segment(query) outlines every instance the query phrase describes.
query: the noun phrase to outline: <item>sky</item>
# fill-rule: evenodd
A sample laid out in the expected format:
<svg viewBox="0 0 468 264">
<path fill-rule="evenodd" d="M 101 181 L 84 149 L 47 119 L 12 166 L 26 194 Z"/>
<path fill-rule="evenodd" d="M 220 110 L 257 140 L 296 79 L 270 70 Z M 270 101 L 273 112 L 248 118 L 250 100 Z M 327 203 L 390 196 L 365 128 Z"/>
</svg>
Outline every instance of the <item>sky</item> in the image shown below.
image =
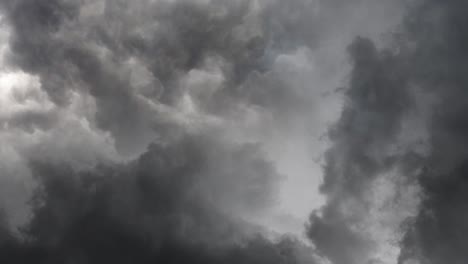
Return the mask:
<svg viewBox="0 0 468 264">
<path fill-rule="evenodd" d="M 468 21 L 464 12 L 468 4 L 461 0 L 114 0 L 0 0 L 0 263 L 93 263 L 354 264 L 460 264 L 468 260 L 466 248 L 468 231 L 467 124 L 468 97 L 466 93 L 468 61 Z"/>
</svg>

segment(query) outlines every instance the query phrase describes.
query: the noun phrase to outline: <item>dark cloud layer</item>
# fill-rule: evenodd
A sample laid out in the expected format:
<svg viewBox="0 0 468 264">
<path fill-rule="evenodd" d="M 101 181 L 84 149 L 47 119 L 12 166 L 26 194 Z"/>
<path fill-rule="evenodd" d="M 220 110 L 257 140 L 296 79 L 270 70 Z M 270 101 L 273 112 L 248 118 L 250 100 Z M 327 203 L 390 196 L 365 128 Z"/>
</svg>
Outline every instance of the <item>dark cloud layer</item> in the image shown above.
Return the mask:
<svg viewBox="0 0 468 264">
<path fill-rule="evenodd" d="M 323 190 L 329 199 L 327 205 L 312 215 L 309 235 L 316 244 L 319 251 L 334 263 L 387 263 L 382 259 L 374 259 L 365 256 L 374 250 L 373 244 L 362 225 L 371 215 L 368 194 L 373 183 L 383 177 L 390 177 L 385 173 L 396 167 L 405 179 L 406 184 L 417 184 L 421 191 L 419 208 L 416 214 L 402 223 L 403 236 L 400 243 L 401 251 L 397 263 L 465 263 L 468 258 L 466 251 L 467 220 L 466 173 L 466 124 L 467 96 L 465 90 L 467 83 L 465 70 L 468 60 L 466 48 L 467 36 L 465 11 L 468 5 L 463 1 L 429 1 L 413 2 L 405 20 L 395 36 L 394 44 L 390 49 L 378 51 L 370 40 L 359 38 L 350 46 L 349 52 L 354 65 L 346 95 L 346 102 L 340 121 L 331 129 L 330 136 L 334 143 L 327 154 Z M 394 151 L 392 146 L 399 146 L 402 136 L 409 135 L 405 124 L 412 112 L 422 106 L 427 110 L 417 117 L 426 124 L 428 139 L 420 133 L 421 144 L 427 145 L 426 151 L 419 152 L 409 144 L 399 151 Z M 420 131 L 420 122 L 408 125 L 415 131 Z"/>
<path fill-rule="evenodd" d="M 391 168 L 396 158 L 393 154 L 385 152 L 395 139 L 400 128 L 400 122 L 411 100 L 410 95 L 406 89 L 407 79 L 406 75 L 402 70 L 402 64 L 390 54 L 379 51 L 369 39 L 359 38 L 348 48 L 354 66 L 350 81 L 350 85 L 346 92 L 346 100 L 340 121 L 330 130 L 330 136 L 335 145 L 326 154 L 325 177 L 322 191 L 329 196 L 329 202 L 320 212 L 320 216 L 312 215 L 309 235 L 316 244 L 320 252 L 329 257 L 332 262 L 338 264 L 368 262 L 368 253 L 372 247 L 373 241 L 362 235 L 362 231 L 353 227 L 363 221 L 367 216 L 369 204 L 365 196 L 373 181 L 377 178 L 379 174 Z"/>
<path fill-rule="evenodd" d="M 242 210 L 262 210 L 270 200 L 271 166 L 256 155 L 256 146 L 241 146 L 228 148 L 203 137 L 186 137 L 168 146 L 153 144 L 140 158 L 127 164 L 119 164 L 111 166 L 101 166 L 89 171 L 76 171 L 66 164 L 49 164 L 41 162 L 32 162 L 31 168 L 41 184 L 32 202 L 34 215 L 30 223 L 22 232 L 21 238 L 2 241 L 0 259 L 6 263 L 100 263 L 104 262 L 123 263 L 152 263 L 156 262 L 171 263 L 297 263 L 301 261 L 312 261 L 306 250 L 311 250 L 294 239 L 282 239 L 277 242 L 272 242 L 264 238 L 251 227 L 235 217 Z"/>
<path fill-rule="evenodd" d="M 215 1 L 211 4 L 194 1 L 155 2 L 147 1 L 126 2 L 116 1 L 111 4 L 104 1 L 96 14 L 87 14 L 94 10 L 86 10 L 79 1 L 2 1 L 13 29 L 11 44 L 13 54 L 10 59 L 12 63 L 29 72 L 40 76 L 42 87 L 57 105 L 66 105 L 70 100 L 70 90 L 91 94 L 97 102 L 96 121 L 100 128 L 110 131 L 116 140 L 118 149 L 123 152 L 134 152 L 142 148 L 154 138 L 154 133 L 164 133 L 160 127 L 166 127 L 151 107 L 151 102 L 168 106 L 176 105 L 184 89 L 181 79 L 190 70 L 203 67 L 207 59 L 213 58 L 224 75 L 223 87 L 201 103 L 205 111 L 218 113 L 227 111 L 240 100 L 274 109 L 283 106 L 291 105 L 294 100 L 300 100 L 278 82 L 266 85 L 250 86 L 244 89 L 242 84 L 255 72 L 262 73 L 271 67 L 274 53 L 312 44 L 314 37 L 302 35 L 313 30 L 305 29 L 312 21 L 307 21 L 311 8 L 302 8 L 305 4 L 301 0 L 288 7 L 301 13 L 291 17 L 289 12 L 278 13 L 276 3 L 271 7 L 262 8 L 258 14 L 253 14 L 253 3 L 246 1 Z M 138 83 L 132 82 L 132 76 L 140 77 L 137 69 L 123 66 L 133 59 L 148 75 Z M 90 7 L 98 9 L 99 3 L 86 2 Z"/>
<path fill-rule="evenodd" d="M 311 46 L 314 38 L 307 30 L 308 19 L 305 1 L 295 1 L 289 8 L 295 9 L 299 15 L 291 17 L 288 12 L 278 13 L 280 2 L 268 4 L 245 1 L 52 1 L 0 1 L 2 12 L 10 29 L 8 68 L 18 69 L 38 78 L 37 92 L 48 107 L 32 105 L 26 110 L 8 112 L 0 123 L 4 133 L 15 132 L 32 137 L 57 133 L 57 137 L 20 151 L 18 162 L 24 162 L 37 184 L 34 196 L 30 202 L 31 216 L 28 222 L 17 231 L 6 221 L 0 222 L 0 262 L 17 263 L 315 263 L 311 249 L 294 238 L 266 239 L 267 230 L 249 221 L 271 207 L 276 198 L 278 174 L 258 144 L 228 138 L 219 122 L 236 122 L 228 119 L 240 109 L 264 109 L 280 117 L 304 101 L 290 89 L 286 89 L 283 80 L 265 74 L 272 69 L 277 54 L 292 52 L 302 46 Z M 27 105 L 30 94 L 19 94 L 12 98 L 21 105 Z M 70 133 L 65 135 L 64 149 L 53 150 L 63 132 Z M 91 135 L 99 139 L 96 146 L 88 140 Z M 113 147 L 104 151 L 101 142 Z"/>
<path fill-rule="evenodd" d="M 424 190 L 424 196 L 419 213 L 412 224 L 403 243 L 403 253 L 400 261 L 404 264 L 407 259 L 420 258 L 422 263 L 464 263 L 468 258 L 466 251 L 466 234 L 468 234 L 467 197 L 467 177 L 466 164 L 468 156 L 466 150 L 466 128 L 467 121 L 466 112 L 468 106 L 466 88 L 468 81 L 464 70 L 468 64 L 468 53 L 466 49 L 468 38 L 468 32 L 465 26 L 468 21 L 462 10 L 468 7 L 465 1 L 448 1 L 442 2 L 428 1 L 420 6 L 407 21 L 409 40 L 413 42 L 415 47 L 412 51 L 411 58 L 415 65 L 415 77 L 418 83 L 435 98 L 433 113 L 430 126 L 431 136 L 430 140 L 432 149 L 424 169 L 419 178 L 420 183 Z"/>
<path fill-rule="evenodd" d="M 141 0 L 130 1 L 86 0 L 2 0 L 0 4 L 1 12 L 9 31 L 9 49 L 5 56 L 8 70 L 20 70 L 30 77 L 23 87 L 1 98 L 7 107 L 0 114 L 0 143 L 15 138 L 0 154 L 11 159 L 0 163 L 1 172 L 8 175 L 30 174 L 36 182 L 29 221 L 18 230 L 0 211 L 0 262 L 13 263 L 322 263 L 315 254 L 335 264 L 370 264 L 381 263 L 418 264 L 465 263 L 468 228 L 467 140 L 468 82 L 468 57 L 467 4 L 461 0 L 438 1 L 434 0 L 408 1 L 406 17 L 384 45 L 365 37 L 356 37 L 347 49 L 351 68 L 340 118 L 329 130 L 330 147 L 324 156 L 324 177 L 321 190 L 326 199 L 325 206 L 312 212 L 306 232 L 314 247 L 309 247 L 293 238 L 268 239 L 264 229 L 250 221 L 275 203 L 279 174 L 264 152 L 262 142 L 244 136 L 247 120 L 270 120 L 269 126 L 260 122 L 261 131 L 287 127 L 295 121 L 306 122 L 313 102 L 307 81 L 316 80 L 306 75 L 325 54 L 331 57 L 331 49 L 369 24 L 382 22 L 385 17 L 359 23 L 354 20 L 363 13 L 373 13 L 376 5 L 364 0 L 347 1 Z M 307 69 L 297 75 L 293 66 Z M 381 1 L 389 6 L 400 1 Z"/>
</svg>

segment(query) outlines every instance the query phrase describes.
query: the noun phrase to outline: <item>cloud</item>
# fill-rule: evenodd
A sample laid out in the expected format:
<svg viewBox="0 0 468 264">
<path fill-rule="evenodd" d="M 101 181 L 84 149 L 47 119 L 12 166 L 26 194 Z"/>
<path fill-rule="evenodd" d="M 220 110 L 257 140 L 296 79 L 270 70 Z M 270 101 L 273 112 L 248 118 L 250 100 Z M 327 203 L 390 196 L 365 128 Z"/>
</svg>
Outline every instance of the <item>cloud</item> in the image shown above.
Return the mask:
<svg viewBox="0 0 468 264">
<path fill-rule="evenodd" d="M 399 60 L 395 59 L 392 54 L 378 50 L 370 40 L 358 37 L 348 48 L 353 65 L 348 87 L 345 93 L 345 104 L 340 119 L 330 130 L 329 135 L 333 143 L 326 155 L 322 190 L 327 196 L 328 201 L 326 205 L 311 216 L 311 223 L 308 233 L 317 246 L 318 251 L 329 258 L 333 263 L 369 263 L 380 255 L 378 248 L 380 238 L 375 237 L 374 225 L 380 225 L 380 214 L 386 211 L 378 208 L 387 203 L 395 203 L 399 199 L 393 191 L 379 204 L 371 190 L 377 186 L 390 189 L 393 184 L 397 185 L 396 189 L 404 188 L 401 184 L 410 181 L 399 178 L 398 174 L 387 182 L 374 183 L 383 177 L 392 177 L 390 171 L 400 166 L 401 157 L 411 151 L 411 148 L 395 152 L 404 119 L 408 115 L 413 100 L 411 91 L 408 87 L 408 79 Z M 398 235 L 390 231 L 390 235 L 398 239 Z M 391 238 L 384 238 L 381 242 L 385 244 Z M 394 220 L 398 222 L 403 220 L 405 215 Z"/>
<path fill-rule="evenodd" d="M 467 54 L 463 46 L 467 39 L 467 31 L 459 25 L 466 19 L 461 12 L 461 8 L 466 8 L 466 3 L 459 1 L 449 1 L 441 4 L 435 1 L 426 1 L 413 11 L 413 18 L 406 21 L 407 31 L 407 40 L 411 46 L 409 56 L 414 66 L 415 81 L 432 97 L 432 113 L 430 117 L 430 138 L 431 150 L 427 158 L 424 169 L 418 179 L 424 191 L 420 210 L 418 215 L 413 219 L 409 225 L 407 234 L 402 243 L 403 252 L 399 263 L 408 263 L 412 260 L 417 260 L 421 263 L 461 263 L 466 260 L 467 256 L 463 246 L 466 242 L 462 234 L 466 234 L 467 230 L 466 199 L 464 193 L 466 193 L 466 162 L 467 154 L 464 148 L 466 141 L 464 130 L 466 122 L 465 111 L 467 106 L 464 89 L 467 80 L 461 70 L 467 62 Z"/>
<path fill-rule="evenodd" d="M 2 49 L 1 84 L 9 84 L 0 94 L 0 134 L 1 182 L 8 186 L 0 195 L 12 223 L 2 224 L 0 232 L 9 238 L 0 251 L 0 257 L 9 262 L 78 263 L 116 262 L 223 263 L 392 263 L 416 260 L 441 263 L 443 259 L 463 260 L 462 238 L 451 239 L 432 230 L 452 231 L 454 225 L 464 231 L 464 224 L 455 220 L 464 209 L 462 176 L 466 153 L 464 145 L 464 45 L 462 1 L 437 2 L 428 0 L 410 6 L 404 21 L 394 33 L 383 37 L 378 36 L 401 21 L 402 1 L 269 1 L 139 0 L 135 1 L 5 0 L 0 3 L 5 22 L 8 42 Z M 257 222 L 276 213 L 278 222 L 293 222 L 297 229 L 300 213 L 320 205 L 312 214 L 306 231 L 312 248 L 291 238 L 271 239 L 269 229 Z M 296 180 L 289 193 L 278 195 L 281 176 L 314 178 L 308 195 L 306 181 Z M 310 154 L 320 156 L 325 144 L 331 144 L 324 156 L 322 196 L 313 189 L 320 182 L 319 167 Z M 292 215 L 273 210 L 281 196 L 289 196 Z M 317 139 L 335 118 L 339 119 L 328 130 L 326 143 Z M 301 196 L 313 205 L 298 204 Z M 336 92 L 346 79 L 342 95 Z M 345 63 L 346 45 L 350 64 Z"/>
<path fill-rule="evenodd" d="M 463 1 L 438 2 L 429 0 L 410 4 L 407 15 L 387 48 L 379 48 L 370 40 L 358 37 L 350 47 L 349 52 L 353 65 L 348 87 L 345 91 L 345 105 L 338 123 L 330 129 L 329 136 L 333 144 L 327 153 L 322 190 L 328 199 L 326 205 L 312 214 L 310 222 L 309 235 L 320 253 L 335 263 L 463 263 L 467 257 L 463 246 L 466 242 L 463 237 L 466 232 L 465 171 L 466 156 L 464 131 L 466 103 L 464 94 L 465 78 L 461 71 L 466 63 L 466 53 L 463 47 L 467 33 L 460 26 L 465 20 L 461 10 L 467 6 Z M 391 228 L 387 235 L 382 223 Z"/>
<path fill-rule="evenodd" d="M 9 263 L 22 263 L 33 260 L 45 264 L 51 261 L 68 262 L 84 261 L 89 264 L 107 261 L 126 264 L 130 261 L 178 263 L 194 262 L 207 263 L 296 263 L 315 263 L 309 248 L 296 240 L 286 238 L 273 242 L 264 238 L 254 227 L 244 222 L 242 214 L 253 210 L 260 211 L 267 208 L 272 196 L 271 177 L 274 172 L 269 164 L 260 157 L 255 146 L 229 146 L 215 141 L 210 137 L 188 135 L 170 144 L 152 144 L 141 157 L 126 164 L 117 164 L 109 166 L 99 166 L 90 170 L 78 171 L 66 164 L 49 163 L 42 161 L 31 161 L 32 174 L 38 178 L 40 185 L 33 201 L 34 215 L 18 242 L 8 243 L 1 250 L 0 258 Z"/>
<path fill-rule="evenodd" d="M 3 198 L 12 224 L 5 228 L 11 238 L 0 247 L 0 259 L 8 263 L 104 262 L 228 263 L 316 263 L 312 248 L 293 238 L 271 238 L 271 231 L 255 223 L 275 204 L 279 174 L 265 153 L 260 137 L 244 138 L 243 129 L 253 122 L 264 130 L 263 123 L 290 117 L 297 102 L 303 105 L 305 101 L 271 72 L 278 55 L 293 53 L 300 48 L 306 50 L 310 40 L 278 45 L 279 35 L 289 31 L 275 32 L 285 23 L 274 24 L 266 18 L 278 3 L 235 1 L 133 1 L 56 1 L 2 1 L 1 6 L 9 42 L 2 56 L 3 64 L 9 72 L 1 75 L 12 86 L 0 96 L 8 107 L 0 109 L 0 142 L 8 142 L 4 155 L 10 171 L 2 167 L 2 177 L 31 185 L 20 192 L 7 192 Z M 291 27 L 304 22 L 301 17 L 291 18 L 284 13 L 280 19 L 287 20 Z"/>
</svg>

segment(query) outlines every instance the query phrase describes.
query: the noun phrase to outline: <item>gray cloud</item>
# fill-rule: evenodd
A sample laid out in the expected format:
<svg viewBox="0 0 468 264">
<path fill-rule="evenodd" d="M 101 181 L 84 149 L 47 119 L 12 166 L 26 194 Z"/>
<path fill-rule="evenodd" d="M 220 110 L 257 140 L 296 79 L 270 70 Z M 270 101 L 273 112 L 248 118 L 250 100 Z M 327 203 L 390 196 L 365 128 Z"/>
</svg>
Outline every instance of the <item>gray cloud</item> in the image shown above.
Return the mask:
<svg viewBox="0 0 468 264">
<path fill-rule="evenodd" d="M 466 230 L 466 184 L 465 117 L 466 103 L 464 91 L 466 80 L 463 70 L 467 61 L 464 46 L 466 33 L 462 26 L 466 20 L 462 10 L 467 7 L 463 1 L 447 1 L 441 2 L 428 0 L 410 4 L 407 16 L 394 37 L 393 44 L 388 49 L 377 49 L 371 41 L 359 38 L 350 46 L 349 53 L 354 64 L 349 84 L 345 94 L 346 102 L 340 120 L 329 132 L 333 144 L 326 156 L 325 179 L 322 190 L 327 196 L 327 204 L 321 209 L 312 214 L 309 233 L 319 252 L 336 263 L 463 263 L 468 258 L 464 249 Z M 377 182 L 400 179 L 389 201 L 392 207 L 384 209 L 401 215 L 393 232 L 399 234 L 390 238 L 400 242 L 391 260 L 382 255 L 376 257 L 375 237 L 369 234 L 374 215 L 375 199 L 385 197 L 385 193 L 376 196 L 369 195 Z M 404 214 L 405 205 L 412 204 L 413 209 Z M 402 200 L 402 194 L 414 192 Z M 397 178 L 389 172 L 397 170 Z M 386 224 L 393 221 L 389 214 Z"/>
<path fill-rule="evenodd" d="M 239 100 L 270 108 L 276 108 L 292 104 L 298 98 L 278 81 L 246 87 L 240 85 L 250 78 L 252 72 L 262 73 L 268 70 L 275 54 L 310 44 L 313 39 L 302 36 L 309 21 L 303 21 L 311 8 L 302 9 L 305 2 L 299 1 L 290 7 L 302 13 L 290 17 L 289 12 L 282 14 L 269 14 L 278 8 L 276 2 L 254 9 L 253 3 L 246 1 L 225 2 L 221 1 L 208 4 L 191 1 L 164 2 L 138 1 L 134 3 L 118 2 L 110 4 L 105 1 L 79 3 L 71 1 L 35 2 L 31 1 L 5 1 L 4 5 L 13 29 L 11 44 L 13 51 L 9 61 L 29 72 L 40 76 L 42 87 L 57 105 L 67 105 L 71 91 L 91 94 L 96 101 L 97 111 L 95 118 L 99 127 L 111 132 L 116 141 L 118 150 L 124 153 L 134 153 L 140 151 L 159 134 L 164 133 L 159 127 L 165 127 L 159 117 L 161 107 L 176 105 L 187 88 L 180 81 L 190 70 L 203 67 L 207 59 L 212 58 L 219 62 L 211 67 L 219 68 L 223 80 L 208 100 L 200 98 L 203 110 L 213 113 L 224 112 L 235 106 Z M 140 79 L 140 83 L 132 82 L 132 77 L 143 73 L 147 76 L 133 77 Z M 289 38 L 292 42 L 286 46 L 279 42 Z M 287 26 L 300 32 L 295 32 L 281 28 Z M 269 84 L 270 89 L 264 91 Z"/>
<path fill-rule="evenodd" d="M 23 244 L 7 243 L 1 250 L 0 258 L 9 263 L 28 263 L 33 260 L 37 263 L 73 262 L 80 261 L 91 263 L 107 262 L 126 263 L 137 261 L 144 263 L 162 262 L 169 263 L 239 263 L 314 263 L 310 249 L 293 239 L 282 239 L 275 243 L 264 238 L 240 218 L 243 211 L 262 210 L 271 200 L 272 190 L 271 186 L 272 167 L 260 157 L 255 146 L 228 146 L 206 137 L 187 136 L 169 145 L 152 144 L 141 157 L 127 164 L 119 164 L 108 166 L 99 166 L 92 170 L 77 171 L 66 164 L 55 164 L 32 161 L 31 168 L 40 185 L 33 201 L 34 215 L 31 222 L 23 232 Z"/>
<path fill-rule="evenodd" d="M 465 225 L 464 165 L 466 161 L 464 72 L 465 64 L 464 3 L 460 1 L 439 2 L 428 0 L 410 4 L 403 22 L 395 33 L 382 38 L 378 36 L 401 19 L 402 1 L 269 1 L 139 0 L 135 1 L 5 0 L 0 3 L 9 33 L 9 47 L 4 55 L 8 70 L 22 71 L 29 81 L 5 91 L 0 100 L 8 106 L 0 111 L 0 143 L 9 142 L 0 154 L 2 178 L 24 177 L 35 183 L 22 189 L 36 189 L 30 217 L 16 207 L 28 198 L 11 190 L 1 197 L 9 211 L 13 208 L 18 218 L 29 218 L 19 232 L 0 222 L 1 260 L 12 262 L 68 263 L 127 262 L 211 263 L 320 263 L 317 254 L 334 264 L 375 263 L 462 263 L 466 256 L 463 250 Z M 277 155 L 262 151 L 283 148 L 283 140 L 295 137 L 292 146 L 307 145 L 296 152 L 306 155 L 317 145 L 312 138 L 341 106 L 343 110 L 327 135 L 331 145 L 324 157 L 324 177 L 321 189 L 325 205 L 312 213 L 307 230 L 313 249 L 293 239 L 270 240 L 264 237 L 267 232 L 250 220 L 260 217 L 277 202 L 279 172 L 269 157 Z M 332 92 L 341 82 L 346 70 L 342 67 L 347 45 L 351 71 L 343 94 Z M 312 159 L 301 158 L 297 170 L 311 167 L 301 164 Z M 342 96 L 344 105 L 335 102 Z"/>
<path fill-rule="evenodd" d="M 400 263 L 408 262 L 412 259 L 418 259 L 422 263 L 463 263 L 468 257 L 463 245 L 467 243 L 463 236 L 467 233 L 466 196 L 466 163 L 467 153 L 465 149 L 466 141 L 465 135 L 466 123 L 465 113 L 467 108 L 466 95 L 464 89 L 467 83 L 466 77 L 462 70 L 468 62 L 464 43 L 466 43 L 468 34 L 462 26 L 466 19 L 461 10 L 467 7 L 466 3 L 462 1 L 449 1 L 442 3 L 434 1 L 426 1 L 413 11 L 412 16 L 406 21 L 408 41 L 411 45 L 409 56 L 413 61 L 415 79 L 433 98 L 433 113 L 430 117 L 430 135 L 431 151 L 427 158 L 425 168 L 419 177 L 419 181 L 424 190 L 424 196 L 419 213 L 410 224 L 408 233 L 402 243 L 403 253 L 400 259 Z"/>
<path fill-rule="evenodd" d="M 358 38 L 349 47 L 349 53 L 353 62 L 353 68 L 350 79 L 349 87 L 345 93 L 345 105 L 340 120 L 328 133 L 334 145 L 326 153 L 325 176 L 322 190 L 328 197 L 328 203 L 319 211 L 312 215 L 308 233 L 317 246 L 319 251 L 330 259 L 334 263 L 370 263 L 374 257 L 374 246 L 375 242 L 366 232 L 367 227 L 362 225 L 371 213 L 372 202 L 369 198 L 369 193 L 373 187 L 373 183 L 383 174 L 392 169 L 400 161 L 397 153 L 392 150 L 400 132 L 403 118 L 407 113 L 412 100 L 411 93 L 408 89 L 408 78 L 402 64 L 391 53 L 379 51 L 369 39 Z"/>
<path fill-rule="evenodd" d="M 304 105 L 305 101 L 271 72 L 278 54 L 295 52 L 300 47 L 309 45 L 313 38 L 301 39 L 300 32 L 278 29 L 287 23 L 291 29 L 300 24 L 305 29 L 305 2 L 297 1 L 297 10 L 304 13 L 296 17 L 274 13 L 277 3 L 238 1 L 203 2 L 199 1 L 32 1 L 1 1 L 2 13 L 6 19 L 9 31 L 9 46 L 4 55 L 9 69 L 24 72 L 18 87 L 10 87 L 1 98 L 9 108 L 1 112 L 1 141 L 8 141 L 8 152 L 0 154 L 13 160 L 4 163 L 19 170 L 32 185 L 23 193 L 5 195 L 10 215 L 21 215 L 20 229 L 16 230 L 18 223 L 4 229 L 12 237 L 0 246 L 0 260 L 11 263 L 106 262 L 229 263 L 316 263 L 312 249 L 293 238 L 270 239 L 265 236 L 270 232 L 250 220 L 264 214 L 276 201 L 278 174 L 259 144 L 241 136 L 229 138 L 242 130 L 229 131 L 235 124 L 245 122 L 237 116 L 243 111 L 267 119 L 270 114 L 281 119 L 293 112 L 295 103 Z M 29 212 L 10 200 L 25 201 L 29 190 L 34 189 Z M 288 34 L 295 35 L 292 43 L 278 43 Z M 12 170 L 5 178 L 15 178 L 19 175 Z"/>
</svg>

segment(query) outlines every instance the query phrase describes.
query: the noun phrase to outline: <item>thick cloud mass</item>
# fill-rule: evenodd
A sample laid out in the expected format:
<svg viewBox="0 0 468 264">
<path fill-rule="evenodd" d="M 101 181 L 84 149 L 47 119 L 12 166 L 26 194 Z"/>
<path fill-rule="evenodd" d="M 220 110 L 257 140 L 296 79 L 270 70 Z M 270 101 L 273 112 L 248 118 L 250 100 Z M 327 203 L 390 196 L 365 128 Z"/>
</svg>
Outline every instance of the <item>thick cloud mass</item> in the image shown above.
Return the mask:
<svg viewBox="0 0 468 264">
<path fill-rule="evenodd" d="M 464 70 L 467 66 L 466 45 L 467 35 L 465 10 L 467 6 L 464 1 L 429 1 L 413 2 L 405 19 L 396 33 L 389 48 L 379 51 L 370 40 L 358 38 L 350 45 L 349 54 L 354 65 L 346 95 L 346 102 L 340 119 L 330 132 L 333 145 L 327 154 L 323 190 L 329 202 L 320 210 L 312 214 L 309 235 L 316 244 L 319 251 L 334 263 L 399 263 L 465 263 L 468 258 L 466 251 L 467 220 L 466 173 L 466 116 L 467 104 L 465 90 L 467 82 Z M 386 225 L 397 219 L 398 227 L 392 231 L 398 235 L 391 237 L 397 250 L 389 261 L 385 254 L 375 257 L 375 237 L 370 232 L 369 220 L 374 217 L 375 196 L 369 195 L 376 184 L 390 179 L 397 190 L 388 202 L 392 206 L 382 207 L 378 211 L 389 211 L 395 214 L 386 216 Z M 409 204 L 413 209 L 405 212 Z M 384 192 L 379 197 L 386 197 Z"/>
<path fill-rule="evenodd" d="M 412 99 L 407 87 L 407 78 L 400 62 L 390 54 L 379 52 L 372 42 L 368 39 L 358 38 L 349 48 L 349 52 L 354 63 L 349 88 L 346 92 L 346 100 L 340 121 L 330 130 L 330 136 L 334 143 L 331 149 L 327 152 L 324 183 L 321 190 L 328 195 L 329 199 L 328 203 L 319 213 L 312 216 L 309 234 L 318 246 L 319 251 L 328 256 L 335 263 L 366 263 L 372 260 L 374 252 L 379 250 L 373 248 L 375 241 L 367 234 L 365 222 L 370 216 L 375 197 L 370 197 L 374 182 L 381 177 L 390 177 L 390 175 L 381 175 L 390 170 L 399 162 L 403 154 L 399 151 L 395 153 L 393 146 L 400 132 L 402 120 Z M 397 197 L 391 197 L 389 202 L 394 203 Z M 389 179 L 390 182 L 398 179 Z"/>
<path fill-rule="evenodd" d="M 280 238 L 256 222 L 276 203 L 279 174 L 267 155 L 260 136 L 269 128 L 275 128 L 306 106 L 309 100 L 300 95 L 301 84 L 292 85 L 291 75 L 308 66 L 308 57 L 297 63 L 296 53 L 308 54 L 315 41 L 313 34 L 307 30 L 313 4 L 296 0 L 290 11 L 281 12 L 281 2 L 219 1 L 11 1 L 0 1 L 8 44 L 2 49 L 2 78 L 7 85 L 0 98 L 6 107 L 0 110 L 0 141 L 6 146 L 0 154 L 8 159 L 0 164 L 4 186 L 1 197 L 8 212 L 0 223 L 0 262 L 9 263 L 316 263 L 312 248 L 295 238 Z M 288 65 L 299 65 L 290 73 L 281 70 Z M 290 17 L 290 12 L 298 12 L 297 16 Z"/>
<path fill-rule="evenodd" d="M 467 87 L 468 52 L 467 3 L 461 0 L 381 0 L 290 0 L 0 0 L 0 263 L 199 263 L 402 264 L 467 263 L 468 208 Z M 311 214 L 302 238 L 278 235 L 277 225 L 285 225 L 297 234 L 303 222 L 294 217 Z M 278 202 L 290 197 L 287 212 L 278 211 Z M 319 190 L 304 183 L 304 176 L 322 184 Z M 323 171 L 311 156 L 322 158 Z M 281 194 L 281 184 L 290 190 Z M 326 140 L 318 139 L 326 131 Z"/>
<path fill-rule="evenodd" d="M 98 167 L 90 171 L 77 172 L 67 165 L 32 162 L 31 168 L 42 184 L 34 199 L 34 217 L 24 232 L 24 244 L 5 243 L 0 254 L 0 259 L 8 263 L 100 263 L 104 262 L 121 263 L 155 263 L 296 263 L 301 259 L 307 260 L 306 247 L 292 239 L 285 239 L 278 242 L 271 242 L 260 236 L 246 236 L 250 232 L 247 225 L 234 217 L 235 212 L 226 209 L 261 210 L 267 198 L 265 192 L 269 192 L 269 179 L 271 167 L 257 156 L 254 146 L 243 146 L 227 149 L 209 141 L 205 138 L 187 137 L 168 146 L 153 145 L 138 159 L 127 164 Z M 232 168 L 241 168 L 235 171 L 238 175 L 233 175 Z M 242 188 L 241 184 L 249 183 L 247 188 Z"/>
<path fill-rule="evenodd" d="M 420 259 L 422 263 L 464 263 L 468 258 L 466 250 L 466 235 L 468 231 L 467 201 L 467 177 L 466 164 L 468 156 L 466 150 L 466 110 L 468 109 L 466 89 L 468 82 L 464 69 L 468 64 L 468 55 L 466 48 L 468 37 L 468 32 L 465 26 L 467 20 L 462 10 L 468 6 L 464 1 L 449 1 L 442 3 L 435 1 L 426 1 L 415 13 L 413 18 L 407 21 L 409 39 L 414 43 L 410 55 L 415 64 L 415 77 L 418 83 L 429 93 L 434 97 L 434 103 L 433 114 L 430 118 L 431 144 L 431 152 L 428 156 L 424 169 L 419 178 L 420 183 L 425 192 L 419 213 L 413 221 L 403 243 L 404 253 L 401 259 L 402 264 L 408 259 Z"/>
<path fill-rule="evenodd" d="M 155 132 L 159 135 L 167 133 L 168 111 L 183 103 L 184 93 L 202 112 L 223 114 L 237 107 L 239 102 L 256 105 L 283 112 L 301 100 L 289 89 L 284 89 L 283 81 L 262 77 L 262 73 L 269 69 L 276 53 L 294 50 L 304 45 L 312 45 L 313 37 L 301 35 L 309 30 L 303 29 L 313 21 L 305 21 L 312 8 L 300 9 L 306 4 L 298 0 L 295 12 L 304 12 L 291 20 L 288 12 L 277 14 L 278 6 L 264 7 L 263 2 L 255 3 L 247 1 L 216 1 L 211 3 L 200 1 L 117 1 L 110 3 L 106 1 L 55 1 L 4 1 L 4 6 L 14 30 L 11 39 L 12 54 L 9 59 L 23 70 L 40 76 L 42 87 L 55 104 L 64 106 L 70 103 L 70 92 L 89 93 L 96 102 L 95 120 L 98 127 L 111 133 L 120 152 L 130 154 L 143 150 L 147 144 L 153 140 Z M 288 30 L 286 26 L 300 32 Z M 291 44 L 282 42 L 292 40 Z"/>
</svg>

